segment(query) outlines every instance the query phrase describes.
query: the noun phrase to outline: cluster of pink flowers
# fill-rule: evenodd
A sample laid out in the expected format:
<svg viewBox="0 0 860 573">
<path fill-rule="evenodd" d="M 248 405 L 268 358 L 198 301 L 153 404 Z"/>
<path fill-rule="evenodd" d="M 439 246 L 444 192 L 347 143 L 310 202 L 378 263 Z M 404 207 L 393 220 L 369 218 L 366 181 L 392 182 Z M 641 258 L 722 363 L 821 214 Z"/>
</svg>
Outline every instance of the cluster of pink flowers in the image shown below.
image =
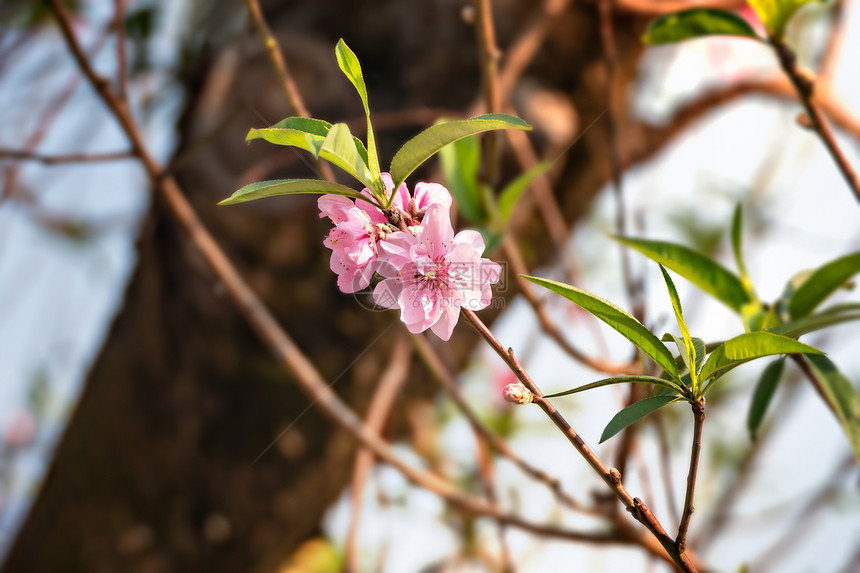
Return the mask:
<svg viewBox="0 0 860 573">
<path fill-rule="evenodd" d="M 465 230 L 455 235 L 450 219 L 451 195 L 445 187 L 432 183 L 418 183 L 412 196 L 403 183 L 396 191 L 388 216 L 370 202 L 352 200 L 342 196 L 325 195 L 318 202 L 322 217 L 328 217 L 335 225 L 323 243 L 332 250 L 330 267 L 338 276 L 338 286 L 344 293 L 352 293 L 368 287 L 375 272 L 384 277 L 373 289 L 374 301 L 381 307 L 401 310 L 401 319 L 413 334 L 429 329 L 445 341 L 449 339 L 459 317 L 460 307 L 477 311 L 489 305 L 492 297 L 491 285 L 499 281 L 502 267 L 482 256 L 485 246 L 481 236 L 477 231 Z M 388 174 L 383 174 L 386 191 L 391 194 L 394 183 Z M 370 190 L 364 189 L 361 193 L 371 199 Z"/>
</svg>

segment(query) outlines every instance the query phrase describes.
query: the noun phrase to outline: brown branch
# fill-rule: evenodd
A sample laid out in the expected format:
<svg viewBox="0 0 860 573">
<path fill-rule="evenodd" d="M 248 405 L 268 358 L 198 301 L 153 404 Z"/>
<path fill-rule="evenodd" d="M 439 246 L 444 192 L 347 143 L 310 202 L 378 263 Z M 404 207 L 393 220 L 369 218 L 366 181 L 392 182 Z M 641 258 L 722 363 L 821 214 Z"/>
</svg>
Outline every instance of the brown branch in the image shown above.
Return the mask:
<svg viewBox="0 0 860 573">
<path fill-rule="evenodd" d="M 559 480 L 537 467 L 528 462 L 516 454 L 507 442 L 483 424 L 458 387 L 454 376 L 443 363 L 438 354 L 423 335 L 414 335 L 412 339 L 417 351 L 435 379 L 448 393 L 460 411 L 466 418 L 473 430 L 489 443 L 498 454 L 508 459 L 522 471 L 536 480 L 545 484 L 563 504 L 576 511 L 595 515 L 594 509 L 588 508 L 564 491 Z"/>
<path fill-rule="evenodd" d="M 812 72 L 800 68 L 796 60 L 796 56 L 792 50 L 779 40 L 772 39 L 771 43 L 782 68 L 794 87 L 811 123 L 812 127 L 819 135 L 855 196 L 860 202 L 860 179 L 848 161 L 838 143 L 827 120 L 821 110 L 814 92 L 815 78 Z"/>
<path fill-rule="evenodd" d="M 125 26 L 126 0 L 114 0 L 114 24 L 116 36 L 117 48 L 117 55 L 118 75 L 117 88 L 118 96 L 122 99 L 127 99 L 128 81 L 129 79 L 125 40 L 126 40 Z"/>
<path fill-rule="evenodd" d="M 532 308 L 544 333 L 548 336 L 565 352 L 574 359 L 586 366 L 594 370 L 615 375 L 630 374 L 638 369 L 637 363 L 620 364 L 590 356 L 584 353 L 569 342 L 549 315 L 545 306 L 545 301 L 535 294 L 534 285 L 521 276 L 525 274 L 529 274 L 516 243 L 510 235 L 506 233 L 502 245 L 508 262 L 511 266 L 518 285 L 523 296 Z"/>
<path fill-rule="evenodd" d="M 70 163 L 79 163 L 102 162 L 134 158 L 137 156 L 131 151 L 124 151 L 97 153 L 78 153 L 59 155 L 45 155 L 26 150 L 10 149 L 6 149 L 0 148 L 0 160 L 33 161 L 48 165 Z"/>
<path fill-rule="evenodd" d="M 258 0 L 244 0 L 250 14 L 257 32 L 261 39 L 283 90 L 293 115 L 304 117 L 311 117 L 289 71 L 282 51 L 279 44 L 269 28 L 260 6 Z M 325 180 L 335 181 L 335 176 L 329 164 L 317 158 L 317 166 Z"/>
<path fill-rule="evenodd" d="M 675 544 L 680 555 L 685 555 L 687 547 L 687 534 L 690 522 L 694 509 L 693 505 L 701 447 L 702 432 L 705 415 L 705 402 L 703 398 L 696 402 L 691 404 L 694 417 L 694 425 L 691 455 L 684 503 Z"/>
<path fill-rule="evenodd" d="M 124 102 L 117 97 L 106 80 L 95 73 L 72 30 L 71 18 L 62 0 L 49 0 L 69 50 L 87 79 L 119 123 L 153 184 L 180 225 L 184 228 L 193 244 L 225 287 L 226 291 L 239 311 L 281 364 L 294 378 L 303 391 L 312 398 L 328 417 L 352 434 L 362 445 L 373 451 L 374 455 L 396 469 L 412 482 L 431 491 L 465 511 L 484 516 L 537 534 L 560 539 L 602 544 L 638 544 L 648 547 L 652 546 L 633 535 L 619 536 L 567 530 L 531 522 L 507 513 L 498 512 L 483 500 L 464 493 L 436 474 L 408 465 L 334 393 L 316 369 L 247 284 L 199 218 L 173 177 L 163 175 L 162 167 L 149 152 L 143 141 L 141 132 Z M 651 548 L 652 553 L 667 560 L 665 553 Z"/>
<path fill-rule="evenodd" d="M 382 374 L 365 418 L 366 427 L 376 433 L 381 435 L 397 396 L 406 380 L 410 368 L 411 349 L 405 338 L 401 335 L 396 338 L 388 367 Z M 345 572 L 350 573 L 357 571 L 357 540 L 361 515 L 362 497 L 365 484 L 372 468 L 374 457 L 373 452 L 365 447 L 360 447 L 355 458 L 351 488 L 352 511 L 350 517 L 344 553 Z"/>
<path fill-rule="evenodd" d="M 544 0 L 538 14 L 524 28 L 522 32 L 507 49 L 499 74 L 499 88 L 502 101 L 507 101 L 517 82 L 534 58 L 545 39 L 553 22 L 570 5 L 570 0 Z"/>
<path fill-rule="evenodd" d="M 809 380 L 816 392 L 834 416 L 837 416 L 836 411 L 834 406 L 831 402 L 817 373 L 811 367 L 807 358 L 801 354 L 793 354 L 789 356 L 798 366 L 808 380 Z"/>
<path fill-rule="evenodd" d="M 507 364 L 523 384 L 534 396 L 534 400 L 560 430 L 564 433 L 568 440 L 623 504 L 635 519 L 647 528 L 658 541 L 677 566 L 683 571 L 692 572 L 697 570 L 688 552 L 680 553 L 671 538 L 649 508 L 638 498 L 634 498 L 628 493 L 621 480 L 621 476 L 615 468 L 607 468 L 600 459 L 574 430 L 560 413 L 550 402 L 543 398 L 543 393 L 530 377 L 515 357 L 511 348 L 506 349 L 473 311 L 463 308 L 462 313 L 479 334 Z"/>
</svg>

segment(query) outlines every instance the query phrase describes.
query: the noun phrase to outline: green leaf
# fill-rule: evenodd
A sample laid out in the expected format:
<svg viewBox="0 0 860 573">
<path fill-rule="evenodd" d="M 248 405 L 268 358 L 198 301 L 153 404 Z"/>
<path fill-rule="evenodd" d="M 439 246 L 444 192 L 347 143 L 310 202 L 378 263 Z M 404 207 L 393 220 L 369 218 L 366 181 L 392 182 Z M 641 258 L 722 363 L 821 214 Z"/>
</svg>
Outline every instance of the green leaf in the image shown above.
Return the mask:
<svg viewBox="0 0 860 573">
<path fill-rule="evenodd" d="M 660 339 L 665 342 L 671 341 L 674 342 L 680 354 L 676 360 L 676 364 L 680 371 L 681 366 L 685 367 L 688 371 L 690 370 L 689 357 L 686 351 L 686 345 L 683 339 L 676 336 L 668 332 Z M 706 345 L 702 339 L 693 337 L 692 342 L 696 352 L 695 372 L 698 374 L 704 362 L 707 351 Z"/>
<path fill-rule="evenodd" d="M 285 180 L 260 181 L 245 186 L 235 192 L 228 198 L 220 202 L 219 205 L 230 205 L 267 197 L 289 194 L 332 194 L 341 195 L 364 200 L 368 199 L 355 190 L 343 185 L 322 180 L 302 179 L 289 179 Z"/>
<path fill-rule="evenodd" d="M 665 395 L 661 395 L 643 399 L 625 408 L 616 414 L 610 421 L 605 428 L 598 443 L 602 443 L 615 435 L 625 428 L 638 420 L 662 407 L 681 399 L 677 396 Z"/>
<path fill-rule="evenodd" d="M 552 164 L 548 162 L 541 162 L 521 174 L 510 183 L 500 192 L 498 203 L 499 214 L 504 223 L 508 220 L 513 211 L 515 204 L 535 179 L 547 171 Z"/>
<path fill-rule="evenodd" d="M 687 360 L 684 361 L 690 373 L 691 383 L 694 393 L 698 391 L 698 380 L 695 366 L 697 362 L 696 350 L 684 319 L 680 300 L 675 286 L 670 276 L 663 266 L 659 265 L 665 281 L 670 297 L 676 319 L 682 334 Z"/>
<path fill-rule="evenodd" d="M 517 117 L 505 114 L 487 114 L 466 120 L 456 120 L 434 125 L 426 129 L 404 144 L 395 155 L 391 163 L 390 172 L 395 184 L 395 190 L 419 166 L 445 146 L 460 139 L 479 133 L 493 130 L 510 129 L 530 130 L 532 126 Z"/>
<path fill-rule="evenodd" d="M 763 372 L 754 391 L 750 407 L 748 414 L 747 423 L 751 441 L 756 441 L 757 432 L 759 428 L 781 378 L 784 369 L 785 359 L 778 359 L 770 364 Z"/>
<path fill-rule="evenodd" d="M 579 306 L 607 324 L 618 332 L 641 350 L 646 355 L 650 357 L 674 379 L 679 380 L 679 373 L 671 352 L 657 337 L 634 317 L 611 303 L 575 287 L 559 282 L 541 278 L 523 275 L 528 280 L 555 292 Z"/>
<path fill-rule="evenodd" d="M 364 159 L 356 146 L 355 141 L 346 123 L 339 123 L 332 126 L 322 145 L 320 156 L 344 170 L 360 181 L 368 188 L 375 189 L 372 180 L 372 176 Z"/>
<path fill-rule="evenodd" d="M 835 305 L 814 315 L 805 317 L 766 329 L 771 332 L 792 338 L 797 338 L 805 334 L 848 321 L 860 320 L 860 303 L 848 303 L 839 305 Z"/>
<path fill-rule="evenodd" d="M 794 292 L 789 301 L 789 312 L 792 318 L 800 318 L 812 312 L 814 308 L 836 290 L 847 282 L 850 277 L 860 272 L 860 252 L 856 252 L 830 262 L 815 270 Z"/>
<path fill-rule="evenodd" d="M 818 378 L 829 403 L 833 408 L 845 432 L 856 458 L 860 464 L 860 396 L 849 381 L 827 357 L 819 355 L 809 355 L 805 357 Z"/>
<path fill-rule="evenodd" d="M 311 118 L 297 117 L 289 117 L 268 128 L 251 129 L 246 137 L 246 141 L 258 139 L 263 139 L 276 145 L 295 146 L 310 152 L 315 157 L 320 157 L 326 138 L 333 126 L 327 122 Z M 352 137 L 357 151 L 365 164 L 367 163 L 367 151 L 360 139 Z M 330 159 L 329 153 L 322 153 L 323 158 Z"/>
<path fill-rule="evenodd" d="M 694 346 L 696 350 L 696 369 L 697 375 L 701 370 L 704 363 L 707 351 L 705 342 L 699 338 L 693 337 L 692 341 Z"/>
<path fill-rule="evenodd" d="M 620 376 L 607 378 L 602 380 L 550 395 L 545 395 L 544 398 L 553 398 L 570 395 L 584 391 L 609 385 L 624 383 L 642 383 L 653 384 L 673 391 L 678 394 L 686 395 L 686 390 L 680 386 L 677 382 L 651 376 L 634 375 L 628 376 Z"/>
<path fill-rule="evenodd" d="M 439 152 L 440 165 L 448 188 L 452 195 L 460 213 L 473 222 L 482 222 L 486 220 L 479 192 L 477 187 L 478 175 L 481 164 L 481 151 L 480 142 L 477 137 L 465 137 L 442 148 Z"/>
<path fill-rule="evenodd" d="M 732 246 L 742 285 L 747 293 L 750 300 L 758 302 L 758 298 L 746 268 L 742 250 L 742 208 L 740 203 L 736 207 L 733 217 L 731 234 L 732 238 Z"/>
<path fill-rule="evenodd" d="M 821 354 L 820 350 L 790 338 L 765 331 L 760 331 L 741 334 L 726 341 L 717 347 L 708 358 L 703 367 L 700 376 L 703 381 L 713 375 L 719 376 L 726 369 L 757 358 L 770 355 L 804 353 L 813 354 Z"/>
<path fill-rule="evenodd" d="M 373 184 L 367 186 L 374 189 L 380 194 L 386 193 L 381 179 L 378 155 L 371 120 L 366 87 L 358 58 L 341 38 L 336 47 L 336 57 L 341 70 L 355 87 L 361 99 L 367 122 L 367 164 Z M 392 196 L 399 186 L 395 185 L 392 191 Z"/>
<path fill-rule="evenodd" d="M 714 35 L 726 35 L 746 38 L 759 39 L 754 30 L 745 19 L 735 13 L 712 9 L 691 9 L 666 15 L 656 19 L 651 23 L 642 39 L 645 44 L 655 45 L 671 43 Z"/>
<path fill-rule="evenodd" d="M 769 35 L 778 41 L 782 41 L 786 26 L 799 8 L 815 0 L 749 0 L 749 4 L 754 10 L 764 25 L 767 30 Z"/>
<path fill-rule="evenodd" d="M 743 285 L 738 277 L 711 259 L 688 248 L 674 243 L 614 236 L 621 243 L 635 249 L 649 258 L 684 277 L 734 310 L 739 313 L 742 306 L 751 301 Z"/>
</svg>

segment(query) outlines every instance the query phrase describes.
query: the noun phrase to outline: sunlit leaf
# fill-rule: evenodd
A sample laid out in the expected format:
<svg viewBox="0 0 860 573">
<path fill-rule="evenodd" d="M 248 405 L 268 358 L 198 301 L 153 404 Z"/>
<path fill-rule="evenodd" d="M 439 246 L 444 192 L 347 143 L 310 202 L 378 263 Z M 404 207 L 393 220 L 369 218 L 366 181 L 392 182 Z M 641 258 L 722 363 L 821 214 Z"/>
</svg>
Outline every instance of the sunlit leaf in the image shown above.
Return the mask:
<svg viewBox="0 0 860 573">
<path fill-rule="evenodd" d="M 664 44 L 715 35 L 724 35 L 755 39 L 759 39 L 754 30 L 744 18 L 732 12 L 712 9 L 691 9 L 658 17 L 651 23 L 642 39 L 645 44 Z"/>
<path fill-rule="evenodd" d="M 663 266 L 659 265 L 665 281 L 672 305 L 674 313 L 682 334 L 687 360 L 684 361 L 688 368 L 691 377 L 694 393 L 697 389 L 697 375 L 695 366 L 697 362 L 696 350 L 684 319 L 680 300 L 675 286 L 670 276 Z"/>
<path fill-rule="evenodd" d="M 828 358 L 822 355 L 806 355 L 806 359 L 815 373 L 826 396 L 827 400 L 833 408 L 845 432 L 858 463 L 860 463 L 860 396 L 851 383 L 836 367 Z"/>
<path fill-rule="evenodd" d="M 679 380 L 679 373 L 671 352 L 657 337 L 634 317 L 611 303 L 591 294 L 566 284 L 551 280 L 523 275 L 527 279 L 556 293 L 576 304 L 613 328 L 641 350 L 645 355 L 650 357 L 674 379 Z"/>
<path fill-rule="evenodd" d="M 782 40 L 787 25 L 797 10 L 806 4 L 816 1 L 824 1 L 822 0 L 749 0 L 749 4 L 757 14 L 767 30 L 769 35 L 780 41 Z"/>
<path fill-rule="evenodd" d="M 734 310 L 739 313 L 742 306 L 751 300 L 739 278 L 713 260 L 686 247 L 674 243 L 615 236 L 616 240 L 640 252 L 649 258 L 684 277 Z"/>
<path fill-rule="evenodd" d="M 643 399 L 625 408 L 616 414 L 610 421 L 605 428 L 598 443 L 602 443 L 641 418 L 669 404 L 680 400 L 680 397 L 669 395 L 661 395 Z"/>
<path fill-rule="evenodd" d="M 554 398 L 573 394 L 592 389 L 610 385 L 625 383 L 643 383 L 656 385 L 673 391 L 679 394 L 685 394 L 685 389 L 680 386 L 677 382 L 651 376 L 633 375 L 628 376 L 620 376 L 603 379 L 595 382 L 564 391 L 544 396 L 544 398 Z"/>
<path fill-rule="evenodd" d="M 784 369 L 785 359 L 780 359 L 773 362 L 764 370 L 754 391 L 747 419 L 747 425 L 752 442 L 756 440 L 757 432 L 760 426 L 780 380 Z"/>
<path fill-rule="evenodd" d="M 792 318 L 800 318 L 812 312 L 814 308 L 836 290 L 847 282 L 849 278 L 860 272 L 860 252 L 856 252 L 832 261 L 813 271 L 811 275 L 794 291 L 789 302 L 789 312 Z"/>
<path fill-rule="evenodd" d="M 723 370 L 760 357 L 772 355 L 801 353 L 816 354 L 821 354 L 820 350 L 790 338 L 765 331 L 743 333 L 726 341 L 717 347 L 710 355 L 704 365 L 700 374 L 702 381 L 713 375 L 719 375 Z"/>
<path fill-rule="evenodd" d="M 451 121 L 434 125 L 426 129 L 404 144 L 395 155 L 391 164 L 390 172 L 395 184 L 395 189 L 419 166 L 445 146 L 460 139 L 479 133 L 493 130 L 510 129 L 529 130 L 532 126 L 517 117 L 505 114 L 487 114 L 470 119 Z"/>
<path fill-rule="evenodd" d="M 371 120 L 366 87 L 359 61 L 357 57 L 341 38 L 336 47 L 336 57 L 340 68 L 354 86 L 359 94 L 365 112 L 367 124 L 367 163 L 373 185 L 367 185 L 374 188 L 379 194 L 384 193 L 384 187 L 381 179 L 378 155 Z M 399 187 L 395 184 L 394 190 Z"/>
<path fill-rule="evenodd" d="M 230 205 L 267 197 L 289 194 L 336 194 L 366 200 L 359 192 L 346 186 L 340 184 L 322 180 L 300 179 L 288 179 L 285 180 L 260 181 L 245 186 L 235 192 L 228 198 L 220 202 L 219 205 Z"/>
<path fill-rule="evenodd" d="M 327 135 L 333 126 L 322 120 L 300 117 L 289 117 L 268 128 L 250 129 L 246 137 L 246 141 L 261 139 L 277 145 L 294 146 L 310 152 L 315 157 L 319 157 Z M 367 159 L 367 151 L 360 139 L 352 137 L 357 151 L 366 165 Z M 327 154 L 323 153 L 322 158 L 328 158 Z"/>
<path fill-rule="evenodd" d="M 334 124 L 326 137 L 320 152 L 320 156 L 344 170 L 363 183 L 367 188 L 374 188 L 371 174 L 366 163 L 357 148 L 353 137 L 345 123 Z"/>
</svg>

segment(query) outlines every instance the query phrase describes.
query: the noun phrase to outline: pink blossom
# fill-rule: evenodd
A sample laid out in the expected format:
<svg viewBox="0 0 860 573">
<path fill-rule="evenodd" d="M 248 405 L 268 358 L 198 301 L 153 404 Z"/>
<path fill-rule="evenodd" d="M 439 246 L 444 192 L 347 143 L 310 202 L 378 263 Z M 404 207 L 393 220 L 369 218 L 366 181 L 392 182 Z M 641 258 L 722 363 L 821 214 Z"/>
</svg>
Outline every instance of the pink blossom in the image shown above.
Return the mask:
<svg viewBox="0 0 860 573">
<path fill-rule="evenodd" d="M 396 232 L 388 235 L 380 247 L 385 256 L 385 264 L 378 265 L 378 272 L 387 278 L 378 284 L 374 291 L 374 299 L 381 307 L 401 309 L 401 319 L 412 333 L 421 332 L 429 328 L 444 341 L 449 339 L 458 320 L 461 307 L 479 311 L 489 305 L 492 298 L 491 285 L 499 280 L 501 269 L 499 265 L 481 256 L 485 245 L 480 233 L 470 230 L 461 231 L 455 237 L 447 210 L 442 203 L 431 203 L 424 214 L 420 229 L 416 233 Z"/>
<path fill-rule="evenodd" d="M 3 434 L 3 438 L 7 445 L 14 448 L 18 448 L 23 447 L 29 444 L 35 436 L 36 428 L 36 422 L 32 414 L 28 410 L 20 409 L 14 412 L 6 421 Z"/>
<path fill-rule="evenodd" d="M 338 275 L 338 286 L 344 293 L 353 293 L 368 286 L 375 270 L 378 251 L 376 244 L 380 236 L 380 231 L 375 225 L 369 211 L 359 207 L 351 200 L 343 196 L 335 195 L 324 195 L 317 200 L 322 217 L 329 217 L 335 225 L 324 241 L 324 245 L 332 250 L 330 269 Z M 368 204 L 368 209 L 376 209 Z"/>
<path fill-rule="evenodd" d="M 325 246 L 331 249 L 330 269 L 338 275 L 338 285 L 342 292 L 351 293 L 367 288 L 377 267 L 379 254 L 378 244 L 387 234 L 400 228 L 415 229 L 420 226 L 424 213 L 431 205 L 441 205 L 447 213 L 452 203 L 451 195 L 443 186 L 432 183 L 417 183 L 414 198 L 410 195 L 404 183 L 400 185 L 392 200 L 391 209 L 400 225 L 396 228 L 382 211 L 369 201 L 358 200 L 354 201 L 341 195 L 323 195 L 318 201 L 321 217 L 328 217 L 335 225 L 324 242 Z M 382 177 L 387 192 L 391 193 L 394 186 L 391 176 L 383 172 Z M 372 194 L 366 187 L 361 193 L 372 201 Z"/>
</svg>

